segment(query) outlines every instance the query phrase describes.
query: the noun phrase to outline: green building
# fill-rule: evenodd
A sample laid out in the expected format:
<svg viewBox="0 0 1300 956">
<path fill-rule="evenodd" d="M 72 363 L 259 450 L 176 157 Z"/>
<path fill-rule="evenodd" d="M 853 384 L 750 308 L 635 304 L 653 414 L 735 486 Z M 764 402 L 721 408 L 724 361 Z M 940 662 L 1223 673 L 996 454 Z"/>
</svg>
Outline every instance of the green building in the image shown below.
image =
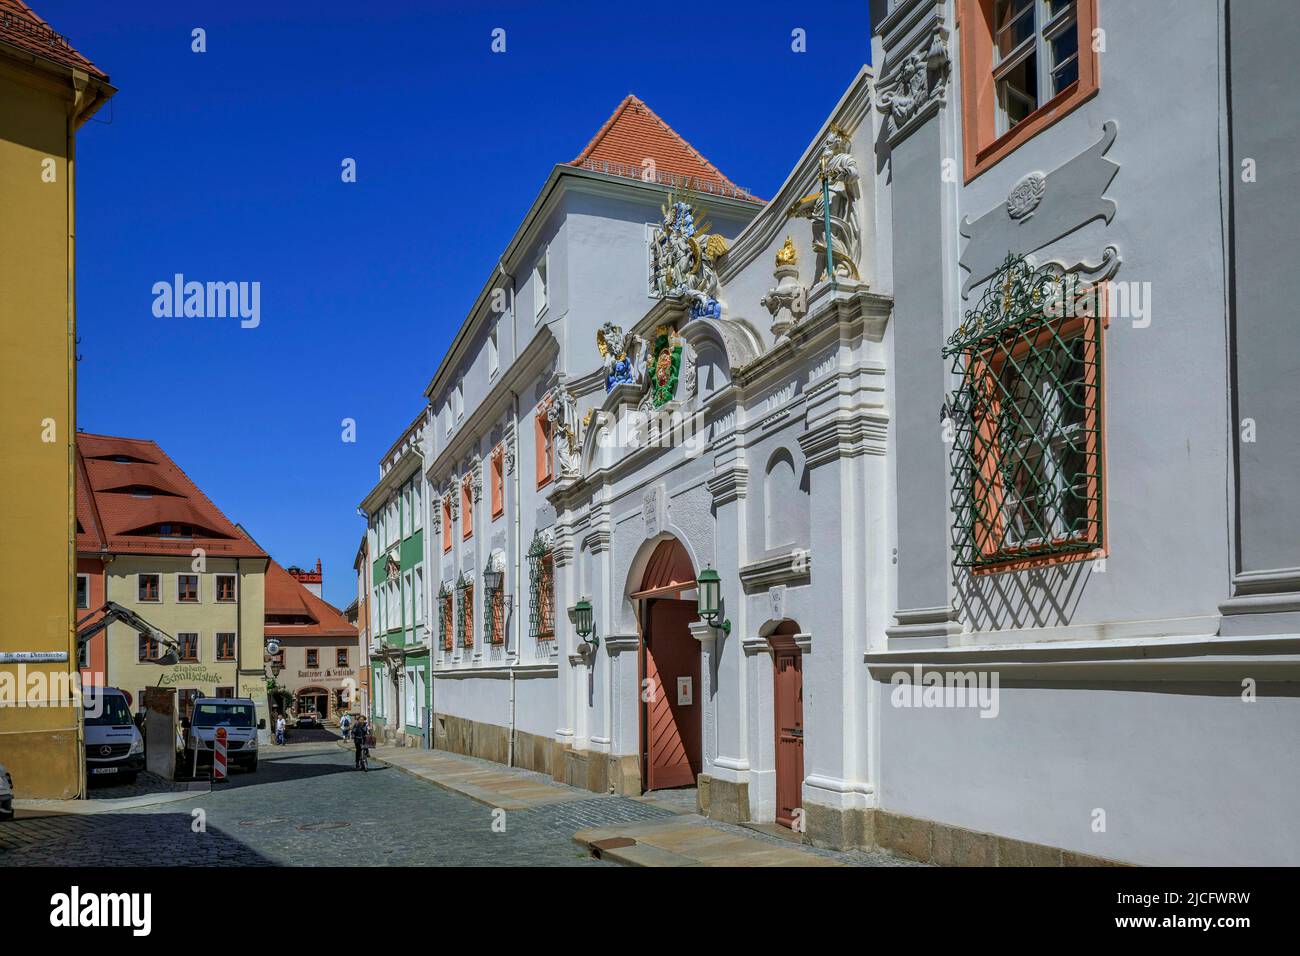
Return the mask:
<svg viewBox="0 0 1300 956">
<path fill-rule="evenodd" d="M 426 415 L 422 411 L 381 459 L 379 481 L 358 507 L 368 522 L 370 645 L 370 702 L 377 735 L 387 742 L 416 747 L 428 747 L 431 682 L 430 677 L 430 625 L 425 586 L 426 561 L 424 528 L 427 497 L 423 474 L 423 443 Z"/>
</svg>

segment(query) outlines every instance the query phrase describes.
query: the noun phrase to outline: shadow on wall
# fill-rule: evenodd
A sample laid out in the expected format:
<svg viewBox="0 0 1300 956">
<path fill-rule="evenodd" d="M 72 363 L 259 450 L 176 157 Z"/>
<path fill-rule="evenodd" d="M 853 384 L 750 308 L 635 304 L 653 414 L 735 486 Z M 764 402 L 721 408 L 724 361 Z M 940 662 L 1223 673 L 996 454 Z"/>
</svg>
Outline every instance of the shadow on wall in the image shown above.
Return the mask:
<svg viewBox="0 0 1300 956">
<path fill-rule="evenodd" d="M 1094 566 L 1094 561 L 1078 560 L 1070 562 L 1016 571 L 976 575 L 959 568 L 953 577 L 958 615 L 968 621 L 972 630 L 983 631 L 1037 627 L 1063 626 L 1071 624 Z"/>
</svg>

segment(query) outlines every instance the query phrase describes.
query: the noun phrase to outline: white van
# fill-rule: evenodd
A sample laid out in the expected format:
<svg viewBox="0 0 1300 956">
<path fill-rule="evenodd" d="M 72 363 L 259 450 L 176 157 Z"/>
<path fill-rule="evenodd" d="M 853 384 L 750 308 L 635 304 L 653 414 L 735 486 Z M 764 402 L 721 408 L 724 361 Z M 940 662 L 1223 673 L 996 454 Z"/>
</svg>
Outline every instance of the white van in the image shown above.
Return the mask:
<svg viewBox="0 0 1300 956">
<path fill-rule="evenodd" d="M 135 725 L 126 694 L 119 689 L 111 687 L 87 687 L 83 693 L 85 752 L 88 780 L 111 779 L 115 782 L 132 783 L 145 765 L 145 753 L 143 737 Z"/>
<path fill-rule="evenodd" d="M 189 774 L 193 768 L 211 765 L 217 726 L 225 726 L 227 743 L 227 766 L 252 771 L 257 770 L 258 756 L 258 729 L 265 729 L 265 719 L 257 719 L 255 703 L 252 699 L 198 697 L 194 702 L 189 724 L 185 729 L 185 751 L 177 768 L 179 772 Z"/>
</svg>

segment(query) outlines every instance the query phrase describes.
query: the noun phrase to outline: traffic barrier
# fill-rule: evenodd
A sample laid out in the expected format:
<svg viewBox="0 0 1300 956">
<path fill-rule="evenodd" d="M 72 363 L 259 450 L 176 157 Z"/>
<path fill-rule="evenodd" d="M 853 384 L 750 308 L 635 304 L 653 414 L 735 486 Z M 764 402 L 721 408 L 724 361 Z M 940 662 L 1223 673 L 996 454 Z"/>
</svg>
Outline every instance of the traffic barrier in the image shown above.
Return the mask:
<svg viewBox="0 0 1300 956">
<path fill-rule="evenodd" d="M 227 777 L 227 732 L 225 727 L 219 726 L 215 730 L 213 764 L 213 782 L 224 782 Z"/>
</svg>

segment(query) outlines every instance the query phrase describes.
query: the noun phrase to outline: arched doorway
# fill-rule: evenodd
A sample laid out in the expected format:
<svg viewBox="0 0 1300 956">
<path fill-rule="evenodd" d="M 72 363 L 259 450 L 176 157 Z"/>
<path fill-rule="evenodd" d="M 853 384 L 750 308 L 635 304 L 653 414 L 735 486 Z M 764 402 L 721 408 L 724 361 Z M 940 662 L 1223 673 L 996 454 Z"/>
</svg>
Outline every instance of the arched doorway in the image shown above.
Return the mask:
<svg viewBox="0 0 1300 956">
<path fill-rule="evenodd" d="M 703 702 L 700 698 L 701 657 L 699 644 L 687 628 L 697 617 L 695 601 L 686 599 L 696 586 L 696 575 L 689 556 L 680 542 L 670 537 L 660 542 L 650 557 L 638 591 L 631 596 L 640 602 L 641 652 L 641 750 L 643 790 L 652 790 L 694 786 L 702 766 L 701 751 Z"/>
<path fill-rule="evenodd" d="M 324 719 L 329 716 L 328 702 L 329 698 L 328 692 L 323 687 L 305 687 L 297 690 L 295 712 L 300 715 L 309 712 L 316 712 Z"/>
<path fill-rule="evenodd" d="M 784 826 L 794 828 L 802 809 L 802 782 L 804 774 L 804 747 L 802 664 L 802 652 L 793 638 L 798 632 L 797 624 L 785 619 L 768 638 L 773 651 L 776 794 L 776 822 Z"/>
</svg>

